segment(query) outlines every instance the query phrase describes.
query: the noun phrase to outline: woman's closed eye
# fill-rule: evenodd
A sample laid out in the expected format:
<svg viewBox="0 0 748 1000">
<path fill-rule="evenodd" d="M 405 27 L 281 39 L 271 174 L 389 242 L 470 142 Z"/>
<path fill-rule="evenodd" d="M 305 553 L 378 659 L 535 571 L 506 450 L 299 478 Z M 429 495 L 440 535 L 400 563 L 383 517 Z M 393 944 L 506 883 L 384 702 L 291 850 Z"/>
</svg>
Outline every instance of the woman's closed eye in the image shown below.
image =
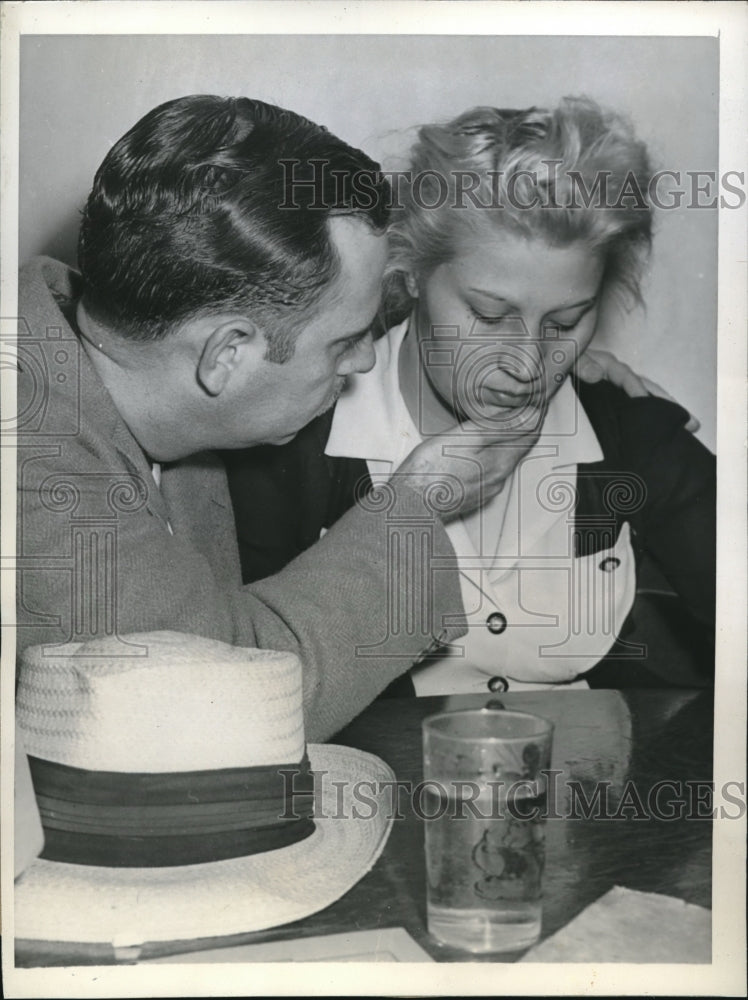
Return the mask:
<svg viewBox="0 0 748 1000">
<path fill-rule="evenodd" d="M 544 324 L 544 331 L 551 330 L 557 330 L 565 332 L 569 332 L 575 329 L 579 324 L 581 322 L 582 316 L 580 316 L 572 322 L 567 321 L 563 323 L 557 320 L 547 320 Z"/>
<path fill-rule="evenodd" d="M 554 330 L 565 332 L 571 332 L 580 324 L 582 320 L 596 305 L 596 300 L 586 304 L 582 310 L 562 317 L 553 317 L 546 319 L 543 323 L 543 332 Z M 522 317 L 510 311 L 497 314 L 485 314 L 470 304 L 469 308 L 472 315 L 478 322 L 496 328 L 510 321 L 524 325 Z"/>
<path fill-rule="evenodd" d="M 556 320 L 548 320 L 544 323 L 543 328 L 544 333 L 551 330 L 565 332 L 572 332 L 582 320 L 584 313 L 571 322 L 567 321 L 563 322 Z M 512 318 L 511 314 L 505 314 L 497 316 L 488 316 L 480 313 L 471 307 L 471 314 L 481 323 L 496 328 L 505 323 Z M 517 317 L 513 317 L 517 321 Z"/>
<path fill-rule="evenodd" d="M 559 317 L 550 317 L 546 319 L 543 325 L 544 330 L 552 329 L 567 332 L 574 330 L 581 322 L 584 317 L 596 306 L 598 300 L 593 300 L 588 303 L 579 311 Z"/>
<path fill-rule="evenodd" d="M 470 305 L 470 313 L 480 322 L 492 326 L 497 326 L 511 317 L 510 312 L 492 316 L 483 314 Z"/>
</svg>

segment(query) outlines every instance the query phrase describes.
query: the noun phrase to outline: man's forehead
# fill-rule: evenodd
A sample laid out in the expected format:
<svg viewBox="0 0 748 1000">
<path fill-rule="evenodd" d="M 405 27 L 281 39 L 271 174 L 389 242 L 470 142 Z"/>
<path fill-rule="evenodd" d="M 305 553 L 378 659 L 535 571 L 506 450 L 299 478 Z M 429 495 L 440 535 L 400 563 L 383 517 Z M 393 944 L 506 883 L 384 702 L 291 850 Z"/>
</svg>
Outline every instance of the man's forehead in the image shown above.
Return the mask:
<svg viewBox="0 0 748 1000">
<path fill-rule="evenodd" d="M 332 282 L 331 293 L 340 295 L 341 291 L 345 297 L 347 283 L 349 295 L 358 288 L 365 289 L 370 295 L 371 289 L 380 287 L 387 257 L 388 245 L 387 235 L 383 232 L 378 232 L 366 221 L 358 216 L 333 216 L 328 223 L 330 238 L 339 262 L 337 280 Z"/>
<path fill-rule="evenodd" d="M 336 216 L 328 220 L 328 227 L 337 262 L 333 278 L 327 283 L 312 309 L 306 313 L 304 327 L 317 331 L 326 341 L 333 342 L 365 332 L 374 322 L 381 303 L 383 274 L 387 258 L 388 242 L 385 232 L 378 232 L 359 216 Z"/>
</svg>

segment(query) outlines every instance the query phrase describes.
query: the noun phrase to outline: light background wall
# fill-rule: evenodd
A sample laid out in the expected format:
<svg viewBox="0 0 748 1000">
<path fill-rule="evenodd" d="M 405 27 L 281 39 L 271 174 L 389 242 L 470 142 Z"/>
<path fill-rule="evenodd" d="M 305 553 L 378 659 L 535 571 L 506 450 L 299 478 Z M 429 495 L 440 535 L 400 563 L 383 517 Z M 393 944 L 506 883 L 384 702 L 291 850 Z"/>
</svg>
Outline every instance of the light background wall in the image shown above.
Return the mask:
<svg viewBox="0 0 748 1000">
<path fill-rule="evenodd" d="M 715 39 L 694 37 L 364 36 L 257 36 L 103 35 L 99 36 L 26 36 L 21 48 L 20 260 L 45 252 L 74 264 L 78 220 L 95 170 L 112 144 L 143 114 L 166 99 L 197 92 L 252 96 L 291 108 L 321 123 L 392 168 L 401 167 L 416 123 L 446 119 L 475 104 L 517 107 L 554 104 L 562 95 L 585 94 L 630 115 L 660 168 L 683 170 L 718 170 L 718 44 Z M 660 382 L 703 422 L 699 436 L 713 450 L 716 440 L 717 210 L 683 208 L 657 212 L 654 251 L 645 286 L 647 309 L 604 316 L 595 346 L 608 347 L 639 370 Z"/>
</svg>

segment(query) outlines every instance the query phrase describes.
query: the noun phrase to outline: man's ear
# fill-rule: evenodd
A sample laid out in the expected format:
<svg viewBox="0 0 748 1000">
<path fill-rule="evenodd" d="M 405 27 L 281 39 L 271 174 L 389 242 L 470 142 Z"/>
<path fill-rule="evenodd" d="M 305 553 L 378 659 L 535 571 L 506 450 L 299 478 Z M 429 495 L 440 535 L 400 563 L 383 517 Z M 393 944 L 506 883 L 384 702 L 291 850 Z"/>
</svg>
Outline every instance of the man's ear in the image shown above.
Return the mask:
<svg viewBox="0 0 748 1000">
<path fill-rule="evenodd" d="M 233 374 L 249 351 L 259 350 L 263 356 L 266 347 L 261 331 L 249 320 L 241 318 L 232 318 L 214 327 L 203 344 L 197 368 L 197 376 L 200 384 L 209 395 L 217 396 L 224 390 Z"/>
</svg>

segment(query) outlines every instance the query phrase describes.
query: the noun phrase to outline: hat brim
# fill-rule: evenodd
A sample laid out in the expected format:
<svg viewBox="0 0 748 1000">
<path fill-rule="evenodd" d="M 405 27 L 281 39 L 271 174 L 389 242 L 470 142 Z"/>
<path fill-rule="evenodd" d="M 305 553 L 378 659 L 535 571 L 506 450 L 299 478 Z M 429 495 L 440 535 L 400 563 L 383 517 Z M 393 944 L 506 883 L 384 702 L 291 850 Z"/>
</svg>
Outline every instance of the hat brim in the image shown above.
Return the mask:
<svg viewBox="0 0 748 1000">
<path fill-rule="evenodd" d="M 324 909 L 342 896 L 368 872 L 382 852 L 392 825 L 391 791 L 388 795 L 386 783 L 395 781 L 393 771 L 379 758 L 361 751 L 336 746 L 311 744 L 307 747 L 312 770 L 320 774 L 321 797 L 315 802 L 315 832 L 294 845 L 261 854 L 199 865 L 153 868 L 108 868 L 36 860 L 15 883 L 15 938 L 21 940 L 122 946 L 223 936 L 262 930 L 292 922 Z M 354 798 L 354 787 L 365 790 L 360 798 Z"/>
</svg>

